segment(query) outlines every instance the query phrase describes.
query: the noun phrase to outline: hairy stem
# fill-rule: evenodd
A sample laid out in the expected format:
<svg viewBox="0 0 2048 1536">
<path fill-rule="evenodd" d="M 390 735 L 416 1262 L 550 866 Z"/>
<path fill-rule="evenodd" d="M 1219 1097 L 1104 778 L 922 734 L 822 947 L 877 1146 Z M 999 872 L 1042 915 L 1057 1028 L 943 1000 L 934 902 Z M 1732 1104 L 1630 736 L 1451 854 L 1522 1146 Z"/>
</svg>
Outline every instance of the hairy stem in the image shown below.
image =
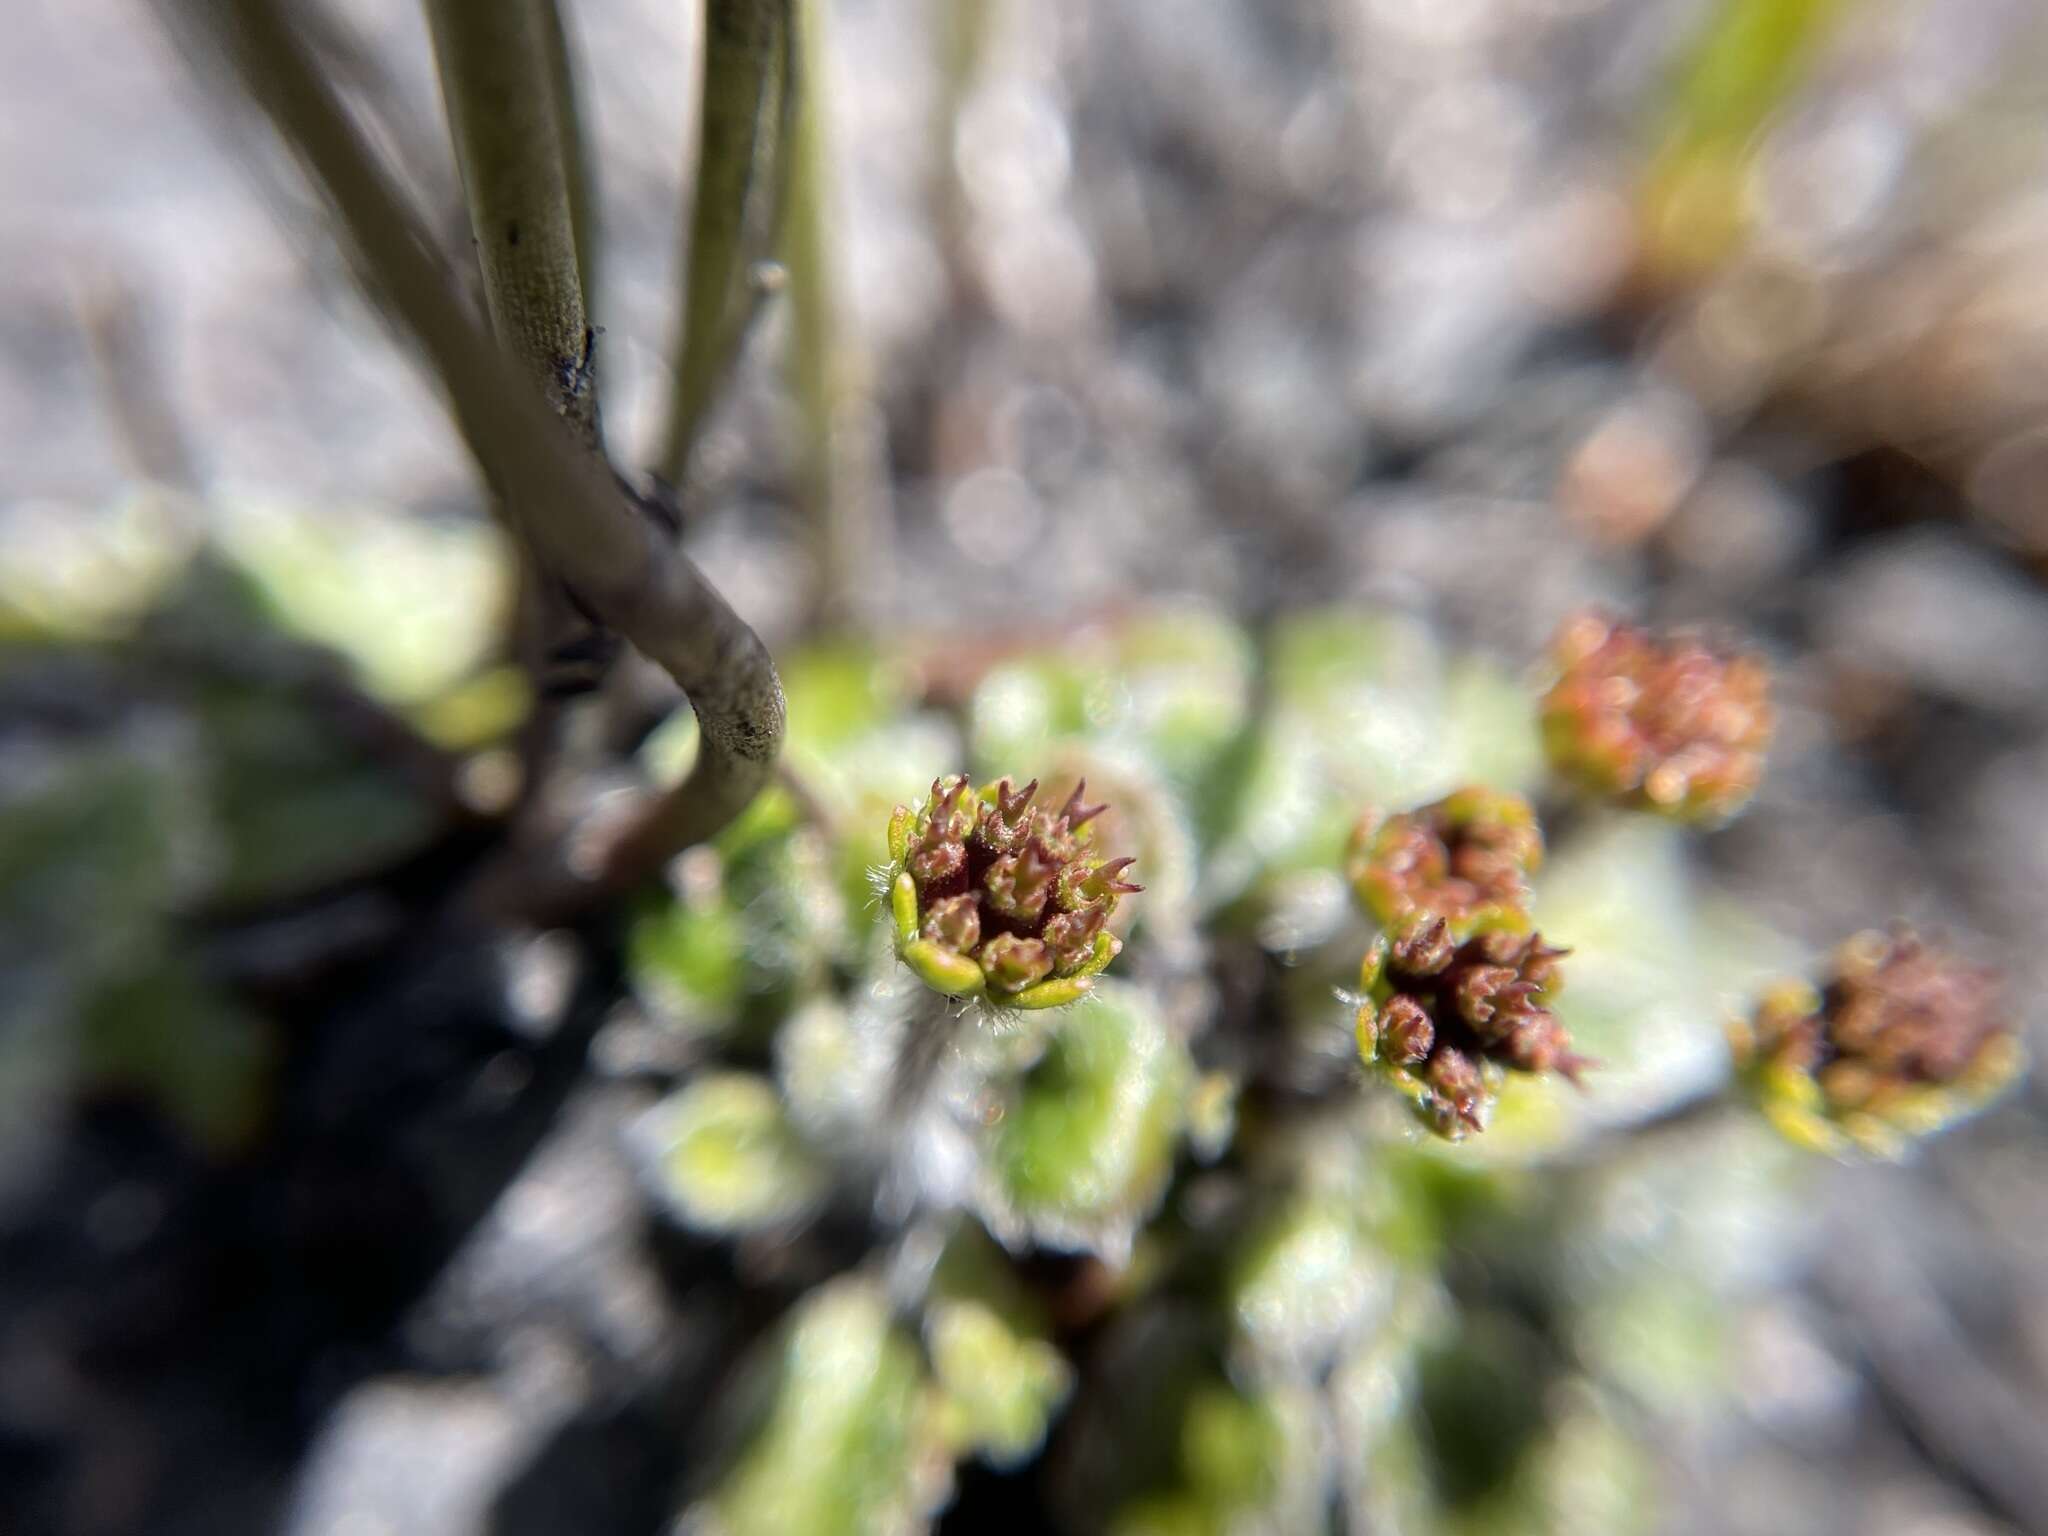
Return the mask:
<svg viewBox="0 0 2048 1536">
<path fill-rule="evenodd" d="M 159 10 L 181 31 L 216 47 L 242 89 L 264 112 L 322 189 L 377 295 L 426 356 L 474 450 L 498 484 L 518 486 L 522 494 L 505 505 L 519 530 L 593 611 L 669 671 L 688 696 L 703 728 L 703 746 L 690 779 L 672 795 L 663 823 L 674 849 L 711 836 L 738 814 L 768 780 L 782 740 L 785 706 L 769 653 L 665 532 L 630 503 L 601 459 L 580 446 L 505 362 L 465 305 L 419 224 L 284 18 L 283 0 L 155 0 Z"/>
<path fill-rule="evenodd" d="M 763 272 L 777 251 L 792 120 L 799 89 L 794 0 L 707 0 L 698 163 L 686 251 L 683 309 L 674 362 L 674 396 L 661 470 L 672 483 L 681 484 L 710 403 L 728 374 L 764 292 Z"/>
</svg>

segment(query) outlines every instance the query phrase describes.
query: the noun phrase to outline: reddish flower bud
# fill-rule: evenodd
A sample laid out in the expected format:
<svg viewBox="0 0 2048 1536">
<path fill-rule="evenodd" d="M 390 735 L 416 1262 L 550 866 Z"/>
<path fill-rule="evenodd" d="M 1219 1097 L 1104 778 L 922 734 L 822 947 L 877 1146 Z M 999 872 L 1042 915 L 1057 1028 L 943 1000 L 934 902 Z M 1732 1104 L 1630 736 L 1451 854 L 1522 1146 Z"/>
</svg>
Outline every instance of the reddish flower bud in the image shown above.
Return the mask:
<svg viewBox="0 0 2048 1536">
<path fill-rule="evenodd" d="M 1059 970 L 1069 971 L 1085 963 L 1097 936 L 1102 932 L 1107 916 L 1107 906 L 1098 900 L 1074 912 L 1058 912 L 1046 922 L 1043 936 Z"/>
<path fill-rule="evenodd" d="M 1384 1072 L 1413 1103 L 1426 1124 L 1449 1140 L 1483 1129 L 1505 1072 L 1558 1072 L 1575 1082 L 1587 1062 L 1573 1053 L 1563 1024 L 1542 1004 L 1560 983 L 1562 949 L 1545 945 L 1539 936 L 1493 930 L 1458 943 L 1446 959 L 1427 941 L 1441 920 L 1430 920 L 1396 939 L 1381 935 L 1368 954 L 1361 977 L 1364 996 L 1356 1028 L 1362 1059 Z"/>
<path fill-rule="evenodd" d="M 1402 925 L 1402 930 L 1391 935 L 1391 956 L 1398 967 L 1407 974 L 1421 976 L 1438 974 L 1448 966 L 1458 949 L 1445 918 L 1418 914 Z"/>
<path fill-rule="evenodd" d="M 1560 675 L 1542 701 L 1542 729 L 1546 750 L 1557 773 L 1592 793 L 1680 820 L 1717 821 L 1731 816 L 1748 801 L 1760 781 L 1774 721 L 1767 668 L 1759 657 L 1718 647 L 1688 632 L 1663 636 L 1588 611 L 1566 622 L 1553 648 Z"/>
<path fill-rule="evenodd" d="M 1033 924 L 1040 918 L 1053 894 L 1054 883 L 1060 867 L 1040 843 L 1026 842 L 1020 853 L 1002 855 L 990 865 L 981 882 L 987 904 L 1004 917 L 1023 924 Z"/>
<path fill-rule="evenodd" d="M 1017 993 L 1043 979 L 1051 972 L 1053 962 L 1042 940 L 1001 932 L 980 947 L 977 957 L 991 990 L 1000 993 Z"/>
<path fill-rule="evenodd" d="M 963 895 L 945 898 L 928 905 L 921 929 L 923 936 L 950 949 L 963 953 L 972 952 L 980 942 L 979 903 L 973 895 Z"/>
<path fill-rule="evenodd" d="M 1445 1047 L 1433 1052 L 1424 1069 L 1424 1076 L 1448 1116 L 1457 1127 L 1476 1131 L 1484 1129 L 1484 1112 L 1491 1098 L 1479 1069 L 1472 1059 L 1456 1047 Z"/>
<path fill-rule="evenodd" d="M 1419 1066 L 1429 1058 L 1435 1039 L 1435 1028 L 1427 1011 L 1417 999 L 1404 994 L 1396 994 L 1379 1011 L 1377 1022 L 1381 1051 L 1388 1060 L 1405 1067 Z"/>
<path fill-rule="evenodd" d="M 1057 813 L 1035 806 L 1036 782 L 1016 789 L 1007 778 L 976 793 L 962 776 L 934 781 L 931 799 L 919 809 L 899 808 L 890 824 L 890 900 L 898 953 L 927 984 L 950 995 L 988 995 L 1009 1007 L 1050 1007 L 1080 997 L 1121 946 L 1105 925 L 1119 898 L 1142 888 L 1123 877 L 1133 858 L 1099 859 L 1092 854 L 1093 821 L 1106 807 L 1084 803 L 1080 785 Z"/>
<path fill-rule="evenodd" d="M 1544 845 L 1532 808 L 1521 797 L 1471 786 L 1416 810 L 1391 816 L 1367 815 L 1354 830 L 1348 861 L 1348 874 L 1357 898 L 1382 924 L 1399 930 L 1426 917 L 1442 918 L 1453 943 L 1494 927 L 1519 931 L 1527 929 L 1528 878 L 1540 864 Z"/>
<path fill-rule="evenodd" d="M 1752 1021 L 1731 1031 L 1737 1062 L 1769 1117 L 1791 1138 L 1823 1150 L 1842 1153 L 1852 1146 L 1887 1155 L 1981 1106 L 2011 1081 L 2024 1064 L 2024 1054 L 2001 998 L 1997 974 L 1964 962 L 1900 926 L 1861 934 L 1839 947 L 1822 988 L 1791 981 L 1768 992 Z"/>
</svg>

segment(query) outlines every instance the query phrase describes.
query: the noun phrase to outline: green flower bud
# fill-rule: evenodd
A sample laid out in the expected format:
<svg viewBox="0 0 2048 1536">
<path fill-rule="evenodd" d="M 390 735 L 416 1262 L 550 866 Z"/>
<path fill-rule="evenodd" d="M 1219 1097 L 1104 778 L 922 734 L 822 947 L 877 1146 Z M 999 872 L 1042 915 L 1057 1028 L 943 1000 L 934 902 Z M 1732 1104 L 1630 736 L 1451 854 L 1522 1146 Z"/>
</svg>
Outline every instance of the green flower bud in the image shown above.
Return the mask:
<svg viewBox="0 0 2048 1536">
<path fill-rule="evenodd" d="M 1389 816 L 1369 812 L 1353 831 L 1348 861 L 1348 877 L 1361 904 L 1403 944 L 1412 943 L 1417 933 L 1432 931 L 1446 961 L 1450 946 L 1489 929 L 1527 930 L 1528 877 L 1541 865 L 1544 844 L 1533 810 L 1523 797 L 1469 786 L 1417 810 Z M 1429 919 L 1443 919 L 1444 929 L 1428 930 Z M 1420 958 L 1409 954 L 1407 962 L 1420 966 Z"/>
<path fill-rule="evenodd" d="M 1798 1144 L 1838 1156 L 1859 1149 L 1878 1156 L 1896 1156 L 1915 1138 L 1936 1132 L 1984 1105 L 2018 1076 L 2026 1056 L 2005 1009 L 1995 973 L 1965 963 L 1901 927 L 1859 934 L 1838 948 L 1824 987 L 1788 981 L 1767 992 L 1751 1020 L 1731 1028 L 1731 1047 L 1745 1083 L 1775 1127 Z"/>
<path fill-rule="evenodd" d="M 1560 674 L 1542 701 L 1542 734 L 1551 765 L 1560 775 L 1593 794 L 1689 823 L 1725 821 L 1747 803 L 1761 779 L 1774 720 L 1767 667 L 1758 656 L 1721 649 L 1685 632 L 1664 636 L 1587 611 L 1566 622 L 1553 648 Z"/>
<path fill-rule="evenodd" d="M 1452 1141 L 1484 1128 L 1505 1072 L 1558 1072 L 1575 1082 L 1588 1061 L 1572 1052 L 1564 1026 L 1545 1005 L 1562 981 L 1558 961 L 1567 951 L 1545 945 L 1539 935 L 1493 929 L 1447 947 L 1448 920 L 1438 916 L 1412 926 L 1398 938 L 1384 934 L 1374 941 L 1362 968 L 1355 1030 L 1361 1059 L 1405 1094 L 1429 1129 Z"/>
<path fill-rule="evenodd" d="M 1132 858 L 1100 859 L 1093 852 L 1093 822 L 1107 807 L 1084 803 L 1081 783 L 1058 811 L 1033 806 L 1037 783 L 1016 789 L 1007 778 L 975 792 L 964 775 L 934 782 L 929 800 L 920 808 L 898 807 L 889 827 L 889 896 L 898 954 L 926 984 L 949 996 L 982 996 L 1002 1006 L 1029 1009 L 1057 1006 L 1086 995 L 1095 976 L 1117 955 L 1121 943 L 1105 926 L 1120 897 L 1143 889 L 1122 878 Z"/>
</svg>

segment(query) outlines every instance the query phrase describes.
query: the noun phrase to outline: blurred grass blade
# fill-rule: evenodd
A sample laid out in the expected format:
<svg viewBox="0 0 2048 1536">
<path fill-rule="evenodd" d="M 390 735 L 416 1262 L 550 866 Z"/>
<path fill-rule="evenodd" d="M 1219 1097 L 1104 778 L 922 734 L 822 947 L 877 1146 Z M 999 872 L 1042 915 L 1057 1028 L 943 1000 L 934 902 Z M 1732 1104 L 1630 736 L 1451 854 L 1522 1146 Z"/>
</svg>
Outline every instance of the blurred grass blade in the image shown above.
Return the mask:
<svg viewBox="0 0 2048 1536">
<path fill-rule="evenodd" d="M 1739 244 L 1747 229 L 1747 179 L 1759 136 L 1797 88 L 1837 19 L 1852 7 L 1854 0 L 1722 0 L 1682 57 L 1663 108 L 1639 211 L 1648 263 L 1656 276 L 1684 280 L 1720 262 Z"/>
<path fill-rule="evenodd" d="M 783 245 L 790 297 L 789 384 L 802 418 L 797 494 L 817 568 L 813 612 L 829 627 L 847 626 L 857 615 L 866 575 L 865 560 L 878 534 L 873 521 L 880 490 L 866 482 L 856 440 L 864 390 L 860 358 L 840 321 L 834 279 L 830 127 L 824 94 L 815 87 L 804 92 L 793 113 Z M 800 47 L 813 83 L 822 79 L 827 15 L 823 0 L 799 0 Z"/>
</svg>

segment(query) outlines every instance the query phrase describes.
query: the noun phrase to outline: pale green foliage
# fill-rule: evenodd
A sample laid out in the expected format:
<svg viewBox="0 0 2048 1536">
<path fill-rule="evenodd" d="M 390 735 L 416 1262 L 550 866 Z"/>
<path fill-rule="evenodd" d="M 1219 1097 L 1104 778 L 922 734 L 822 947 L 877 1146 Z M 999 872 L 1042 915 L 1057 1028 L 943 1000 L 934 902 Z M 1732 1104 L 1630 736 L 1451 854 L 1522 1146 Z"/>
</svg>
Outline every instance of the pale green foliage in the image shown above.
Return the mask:
<svg viewBox="0 0 2048 1536">
<path fill-rule="evenodd" d="M 1187 1051 L 1143 994 L 1107 980 L 1061 1019 L 1043 1058 L 1011 1089 L 992 1134 L 983 1192 L 983 1211 L 999 1234 L 1049 1245 L 1099 1247 L 1113 1256 L 1128 1247 L 1136 1223 L 1156 1205 L 1171 1170 L 1194 1072 Z"/>
<path fill-rule="evenodd" d="M 466 520 L 434 521 L 371 506 L 313 507 L 288 503 L 237 502 L 219 506 L 215 513 L 221 550 L 251 581 L 269 617 L 290 634 L 340 652 L 367 693 L 397 706 L 422 707 L 468 680 L 483 667 L 496 642 L 510 599 L 510 567 L 502 536 L 489 526 Z"/>
<path fill-rule="evenodd" d="M 1263 712 L 1253 704 L 1260 663 L 1245 635 L 1199 614 L 1146 619 L 996 665 L 969 694 L 965 751 L 909 691 L 914 670 L 884 654 L 843 647 L 790 658 L 791 757 L 823 828 L 776 790 L 642 911 L 629 953 L 636 989 L 653 1015 L 717 1048 L 751 1050 L 770 1032 L 776 1076 L 704 1074 L 649 1119 L 670 1129 L 658 1198 L 696 1232 L 745 1231 L 838 1201 L 903 1225 L 866 1271 L 890 1274 L 906 1350 L 890 1402 L 924 1394 L 930 1436 L 896 1435 L 875 1487 L 926 1487 L 926 1456 L 1030 1468 L 1074 1529 L 1198 1533 L 1314 1530 L 1331 1499 L 1357 1524 L 1416 1532 L 1565 1532 L 1584 1509 L 1615 1531 L 1638 1530 L 1656 1506 L 1625 1402 L 1686 1416 L 1712 1411 L 1738 1297 L 1758 1276 L 1699 1256 L 1781 1201 L 1784 1170 L 1755 1135 L 1686 1164 L 1628 1163 L 1636 1190 L 1553 1170 L 1724 1073 L 1723 1021 L 1785 956 L 1735 905 L 1703 889 L 1682 831 L 1647 818 L 1584 817 L 1534 874 L 1533 923 L 1573 952 L 1555 1007 L 1593 1067 L 1584 1094 L 1546 1077 L 1511 1072 L 1485 1131 L 1452 1148 L 1426 1135 L 1359 1071 L 1343 1002 L 1374 931 L 1348 892 L 1344 846 L 1364 810 L 1399 811 L 1468 782 L 1541 793 L 1533 695 L 1506 663 L 1449 655 L 1421 624 L 1330 610 L 1281 621 L 1266 643 Z M 922 913 L 887 806 L 916 806 L 954 768 L 1065 785 L 1085 774 L 1091 799 L 1111 799 L 1096 846 L 1135 854 L 1146 891 L 1119 904 L 1127 954 L 1077 1002 L 1037 1013 L 987 1008 L 977 974 L 956 986 L 915 953 Z M 772 1480 L 799 1410 L 781 1405 L 699 1517 L 758 1520 Z M 1439 1274 L 1452 1247 L 1545 1303 L 1555 1340 L 1488 1302 L 1453 1304 Z M 1233 954 L 1267 969 L 1261 1000 L 1226 1018 L 1213 1013 L 1206 968 Z M 1649 1240 L 1625 1218 L 1646 1204 L 1699 1215 Z M 1105 1320 L 1101 1339 L 1071 1353 L 1054 1308 Z M 1033 1272 L 1052 1255 L 1077 1255 L 1064 1292 Z M 829 1448 L 818 1479 L 786 1472 L 792 1501 L 839 1474 Z M 848 849 L 886 876 L 854 886 Z M 802 947 L 789 943 L 796 911 L 814 914 Z M 712 1196 L 747 1214 L 706 1215 Z"/>
<path fill-rule="evenodd" d="M 637 1130 L 644 1155 L 657 1161 L 658 1177 L 651 1182 L 666 1196 L 678 1218 L 700 1232 L 726 1235 L 781 1227 L 802 1218 L 825 1192 L 826 1175 L 788 1125 L 772 1082 L 748 1073 L 703 1074 L 646 1115 Z"/>
<path fill-rule="evenodd" d="M 707 1536 L 780 1536 L 797 1530 L 824 1536 L 882 1536 L 915 1529 L 944 1484 L 934 1407 L 913 1342 L 892 1323 L 880 1292 L 859 1281 L 839 1281 L 808 1298 L 788 1321 L 776 1351 L 765 1416 L 705 1498 L 686 1513 L 683 1529 Z"/>
<path fill-rule="evenodd" d="M 405 776 L 365 733 L 346 680 L 331 658 L 297 648 L 268 625 L 265 606 L 236 568 L 207 553 L 167 561 L 135 610 L 107 620 L 99 642 L 69 652 L 71 702 L 89 727 L 21 734 L 0 817 L 0 927 L 22 951 L 1 957 L 15 1042 L 37 1067 L 5 1079 L 45 1100 L 66 1087 L 145 1098 L 209 1153 L 235 1150 L 265 1123 L 274 1046 L 269 1025 L 235 1002 L 191 955 L 187 927 L 195 914 L 258 911 L 266 903 L 305 901 L 419 853 L 438 835 L 448 811 L 431 786 Z M 0 658 L 28 678 L 50 655 L 34 643 Z"/>
</svg>

